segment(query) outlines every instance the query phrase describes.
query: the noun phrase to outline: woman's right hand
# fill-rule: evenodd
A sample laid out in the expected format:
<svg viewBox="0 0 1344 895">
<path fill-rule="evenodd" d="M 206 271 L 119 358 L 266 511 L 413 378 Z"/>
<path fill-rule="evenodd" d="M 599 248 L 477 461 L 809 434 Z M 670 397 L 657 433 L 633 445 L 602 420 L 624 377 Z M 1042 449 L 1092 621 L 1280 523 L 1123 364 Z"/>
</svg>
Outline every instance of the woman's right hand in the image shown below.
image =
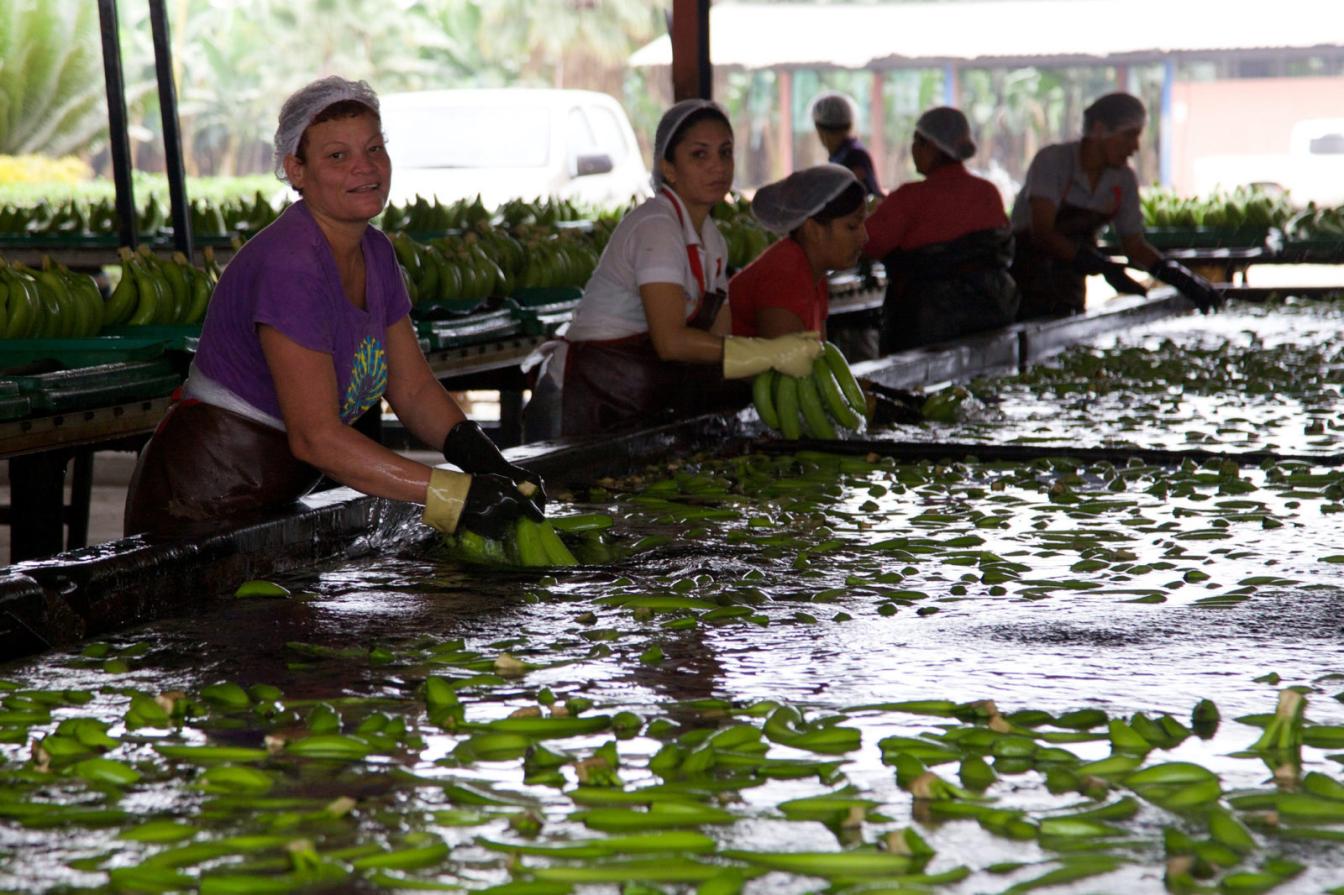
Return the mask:
<svg viewBox="0 0 1344 895">
<path fill-rule="evenodd" d="M 501 539 L 507 535 L 519 518 L 526 517 L 538 522 L 544 521 L 544 514 L 533 501 L 522 494 L 512 480 L 500 475 L 484 473 L 472 475 L 436 468 L 432 470 L 426 494 L 423 522 L 443 533 L 452 534 L 461 526 L 488 538 Z"/>
<path fill-rule="evenodd" d="M 770 339 L 728 336 L 724 339 L 723 356 L 723 374 L 726 379 L 747 378 L 771 368 L 790 376 L 805 376 L 811 372 L 813 360 L 822 354 L 823 348 L 816 330 L 791 333 Z"/>
</svg>

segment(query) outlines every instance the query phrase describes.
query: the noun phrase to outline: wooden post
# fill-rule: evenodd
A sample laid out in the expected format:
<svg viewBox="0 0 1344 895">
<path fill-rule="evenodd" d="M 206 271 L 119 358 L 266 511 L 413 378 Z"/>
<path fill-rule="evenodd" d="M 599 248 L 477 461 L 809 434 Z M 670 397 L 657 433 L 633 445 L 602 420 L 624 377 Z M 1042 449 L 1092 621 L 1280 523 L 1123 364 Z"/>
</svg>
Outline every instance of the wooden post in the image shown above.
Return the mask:
<svg viewBox="0 0 1344 895">
<path fill-rule="evenodd" d="M 878 173 L 885 171 L 887 149 L 885 136 L 885 111 L 884 90 L 885 72 L 881 70 L 873 70 L 869 96 L 870 116 L 870 141 L 869 146 L 874 168 L 874 176 L 880 185 L 884 179 Z"/>
<path fill-rule="evenodd" d="M 780 69 L 778 73 L 778 118 L 780 129 L 777 139 L 777 164 L 773 179 L 783 177 L 792 172 L 794 166 L 793 149 L 794 134 L 793 109 L 793 82 L 791 69 Z"/>
<path fill-rule="evenodd" d="M 712 99 L 712 65 L 709 54 L 709 20 L 710 0 L 674 0 L 670 33 L 672 48 L 672 73 L 674 101 L 693 98 Z"/>
</svg>

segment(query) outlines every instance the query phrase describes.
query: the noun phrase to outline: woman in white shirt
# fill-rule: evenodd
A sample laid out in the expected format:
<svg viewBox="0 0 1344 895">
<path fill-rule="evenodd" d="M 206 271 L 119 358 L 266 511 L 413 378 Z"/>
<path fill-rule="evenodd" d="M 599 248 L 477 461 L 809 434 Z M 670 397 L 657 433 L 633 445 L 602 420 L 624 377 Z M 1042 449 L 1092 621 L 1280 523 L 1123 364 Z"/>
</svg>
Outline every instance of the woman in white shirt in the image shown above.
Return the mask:
<svg viewBox="0 0 1344 895">
<path fill-rule="evenodd" d="M 731 337 L 731 319 L 726 300 L 728 249 L 709 212 L 731 189 L 734 170 L 732 129 L 721 107 L 709 100 L 678 102 L 662 118 L 655 134 L 653 179 L 656 195 L 626 215 L 613 232 L 561 343 L 549 354 L 528 414 L 541 417 L 559 401 L 562 435 L 592 435 L 618 427 L 714 409 L 746 398 L 746 391 L 725 386 L 725 380 L 741 379 L 771 368 L 803 376 L 822 349 L 816 333 L 796 333 L 773 340 Z"/>
</svg>

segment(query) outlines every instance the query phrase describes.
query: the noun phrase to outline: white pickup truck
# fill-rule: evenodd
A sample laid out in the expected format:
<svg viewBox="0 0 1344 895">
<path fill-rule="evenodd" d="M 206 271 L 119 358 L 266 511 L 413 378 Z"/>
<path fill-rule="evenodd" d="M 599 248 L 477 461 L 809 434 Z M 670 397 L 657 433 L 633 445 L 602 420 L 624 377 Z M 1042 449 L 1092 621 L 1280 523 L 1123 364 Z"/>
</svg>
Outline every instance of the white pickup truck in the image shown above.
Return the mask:
<svg viewBox="0 0 1344 895">
<path fill-rule="evenodd" d="M 600 92 L 577 90 L 504 88 L 436 90 L 380 96 L 381 115 L 393 168 L 390 202 L 401 204 L 413 201 L 417 194 L 446 203 L 481 196 L 484 205 L 493 208 L 510 199 L 530 200 L 554 196 L 599 205 L 615 205 L 651 195 L 648 171 L 625 111 L 613 98 Z"/>
<path fill-rule="evenodd" d="M 1314 200 L 1318 205 L 1344 204 L 1344 118 L 1305 119 L 1294 125 L 1290 134 L 1288 152 L 1281 154 L 1229 155 L 1206 156 L 1193 161 L 1194 191 L 1196 195 L 1209 195 L 1219 187 L 1230 189 L 1241 184 L 1279 187 L 1288 192 L 1294 202 L 1300 205 Z"/>
</svg>

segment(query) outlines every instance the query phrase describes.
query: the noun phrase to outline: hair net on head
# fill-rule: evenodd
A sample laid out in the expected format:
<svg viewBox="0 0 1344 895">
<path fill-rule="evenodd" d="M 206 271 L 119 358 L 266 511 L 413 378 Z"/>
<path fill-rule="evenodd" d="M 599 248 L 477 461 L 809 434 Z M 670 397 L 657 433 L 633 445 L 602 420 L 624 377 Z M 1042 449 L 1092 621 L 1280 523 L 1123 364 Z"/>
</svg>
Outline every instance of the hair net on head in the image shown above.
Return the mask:
<svg viewBox="0 0 1344 895">
<path fill-rule="evenodd" d="M 1084 133 L 1090 131 L 1094 124 L 1100 124 L 1110 133 L 1134 127 L 1142 127 L 1147 121 L 1147 111 L 1141 100 L 1127 93 L 1115 92 L 1100 97 L 1084 110 Z"/>
<path fill-rule="evenodd" d="M 847 96 L 840 93 L 829 93 L 820 96 L 814 100 L 812 107 L 812 117 L 814 125 L 833 129 L 844 129 L 852 127 L 855 117 L 854 102 Z"/>
<path fill-rule="evenodd" d="M 665 112 L 657 125 L 653 150 L 652 181 L 655 190 L 663 184 L 661 162 L 665 157 L 667 148 L 680 129 L 684 121 L 692 114 L 703 109 L 714 109 L 727 121 L 727 115 L 719 105 L 711 100 L 694 98 L 677 102 Z"/>
<path fill-rule="evenodd" d="M 960 110 L 950 107 L 937 107 L 924 112 L 917 121 L 914 131 L 951 158 L 958 160 L 968 159 L 975 154 L 976 146 L 971 137 L 968 120 Z"/>
<path fill-rule="evenodd" d="M 822 164 L 797 171 L 782 180 L 761 187 L 756 193 L 751 204 L 752 213 L 766 229 L 779 234 L 790 234 L 808 219 L 821 211 L 847 188 L 860 182 L 849 168 L 835 164 Z"/>
<path fill-rule="evenodd" d="M 375 114 L 379 114 L 379 101 L 373 89 L 364 81 L 350 81 L 334 75 L 310 83 L 289 96 L 284 103 L 279 114 L 279 123 L 274 140 L 274 172 L 279 179 L 288 182 L 283 163 L 286 156 L 296 153 L 305 130 L 322 111 L 341 101 L 352 100 L 367 106 Z"/>
</svg>

